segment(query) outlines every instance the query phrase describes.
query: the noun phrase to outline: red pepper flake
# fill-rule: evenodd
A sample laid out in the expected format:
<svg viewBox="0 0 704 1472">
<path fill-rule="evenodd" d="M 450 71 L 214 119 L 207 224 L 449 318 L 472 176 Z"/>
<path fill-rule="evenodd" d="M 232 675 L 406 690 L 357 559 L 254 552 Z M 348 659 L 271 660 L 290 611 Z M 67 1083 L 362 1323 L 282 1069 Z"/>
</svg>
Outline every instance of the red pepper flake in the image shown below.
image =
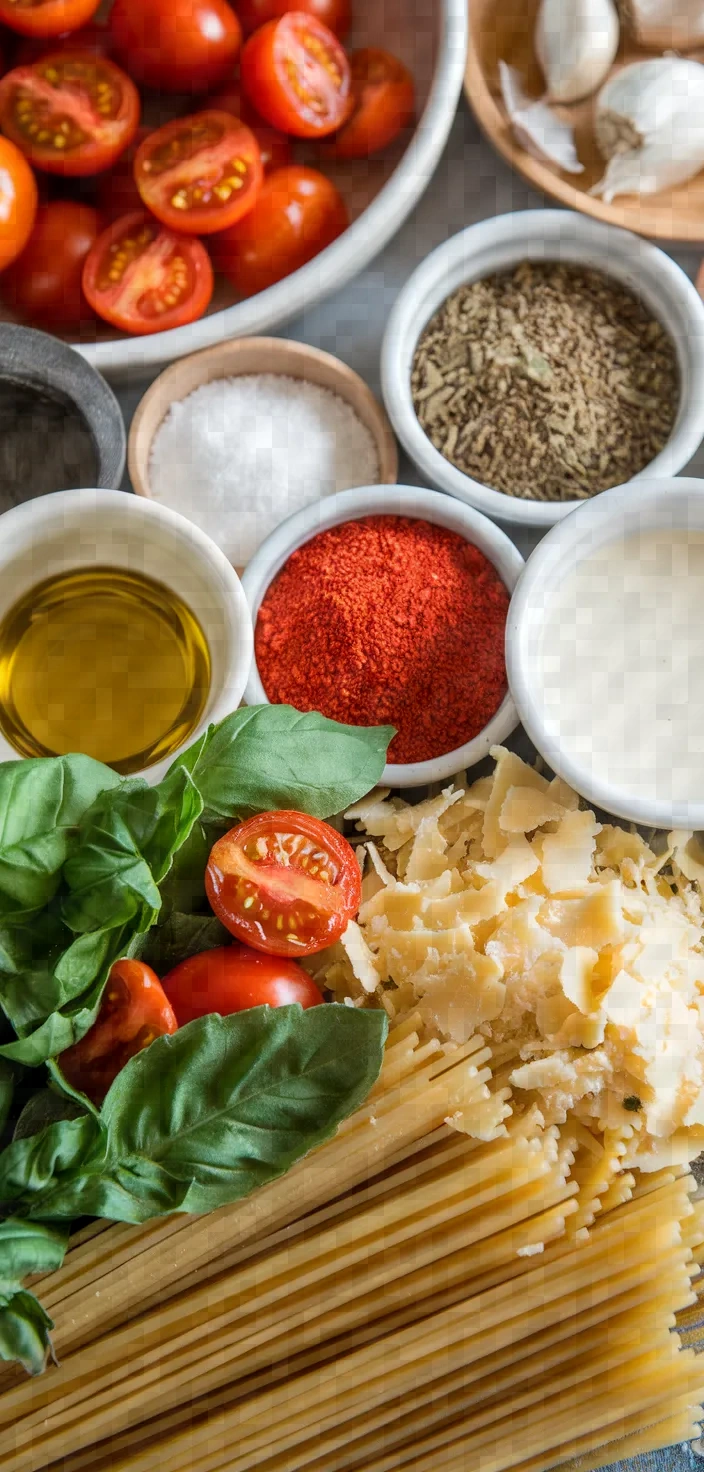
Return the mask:
<svg viewBox="0 0 704 1472">
<path fill-rule="evenodd" d="M 260 609 L 255 632 L 255 652 L 260 675 L 269 700 L 319 712 L 340 722 L 364 726 L 390 723 L 398 728 L 389 752 L 391 762 L 410 763 L 434 758 L 457 748 L 478 734 L 496 712 L 507 690 L 503 639 L 510 595 L 486 556 L 456 533 L 422 520 L 388 515 L 348 522 L 318 534 L 293 554 L 269 587 Z"/>
</svg>

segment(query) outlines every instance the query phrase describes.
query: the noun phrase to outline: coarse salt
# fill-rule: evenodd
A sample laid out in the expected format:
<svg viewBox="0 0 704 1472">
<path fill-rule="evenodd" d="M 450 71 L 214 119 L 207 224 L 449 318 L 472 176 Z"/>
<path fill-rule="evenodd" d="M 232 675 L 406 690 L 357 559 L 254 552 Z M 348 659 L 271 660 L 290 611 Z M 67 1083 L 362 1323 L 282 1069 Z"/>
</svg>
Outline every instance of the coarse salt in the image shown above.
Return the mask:
<svg viewBox="0 0 704 1472">
<path fill-rule="evenodd" d="M 246 564 L 263 540 L 289 515 L 331 493 L 379 481 L 379 461 L 372 436 L 345 399 L 316 384 L 280 374 L 260 374 L 213 380 L 172 405 L 154 438 L 148 471 L 152 498 L 186 516 L 213 539 L 236 567 Z"/>
</svg>

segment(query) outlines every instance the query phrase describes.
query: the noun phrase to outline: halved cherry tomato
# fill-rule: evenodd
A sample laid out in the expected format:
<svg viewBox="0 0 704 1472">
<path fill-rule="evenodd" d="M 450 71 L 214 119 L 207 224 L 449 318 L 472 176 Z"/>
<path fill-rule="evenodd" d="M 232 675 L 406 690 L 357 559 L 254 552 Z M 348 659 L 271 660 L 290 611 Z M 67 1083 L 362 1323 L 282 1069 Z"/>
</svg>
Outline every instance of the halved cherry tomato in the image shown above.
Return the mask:
<svg viewBox="0 0 704 1472">
<path fill-rule="evenodd" d="M 391 143 L 413 117 L 415 94 L 413 78 L 403 63 L 388 52 L 378 48 L 363 48 L 350 56 L 354 110 L 338 134 L 326 145 L 336 157 L 348 159 L 366 157 L 381 150 Z"/>
<path fill-rule="evenodd" d="M 106 224 L 116 220 L 129 213 L 143 210 L 144 206 L 134 176 L 134 163 L 137 150 L 151 130 L 145 126 L 140 126 L 132 142 L 111 170 L 102 172 L 97 181 L 97 194 L 98 204 Z"/>
<path fill-rule="evenodd" d="M 164 223 L 174 229 L 196 234 L 212 233 L 232 225 L 251 209 L 260 191 L 263 174 L 259 147 L 250 129 L 232 114 L 212 110 L 175 120 L 148 135 L 139 148 L 135 160 L 135 179 L 144 204 Z"/>
<path fill-rule="evenodd" d="M 240 50 L 242 34 L 237 16 L 226 0 L 114 0 L 109 22 L 117 54 L 137 81 L 162 91 L 185 92 L 205 92 L 227 77 Z"/>
<path fill-rule="evenodd" d="M 350 0 L 296 0 L 296 9 L 316 18 L 341 38 L 347 34 L 351 24 L 351 9 Z M 260 26 L 273 19 L 279 18 L 293 7 L 285 0 L 238 0 L 237 7 L 239 17 L 244 33 L 248 35 Z"/>
<path fill-rule="evenodd" d="M 297 811 L 261 813 L 232 829 L 212 847 L 206 871 L 204 888 L 215 914 L 234 936 L 268 954 L 286 956 L 314 954 L 338 939 L 361 904 L 361 875 L 353 849 L 330 825 Z"/>
<path fill-rule="evenodd" d="M 143 962 L 125 959 L 115 963 L 112 967 L 96 1022 L 81 1040 L 59 1055 L 58 1060 L 61 1069 L 71 1086 L 83 1092 L 96 1104 L 101 1103 L 113 1082 L 130 1058 L 144 1049 L 158 1037 L 176 1032 L 178 1025 L 175 1013 L 154 971 Z"/>
<path fill-rule="evenodd" d="M 318 171 L 300 166 L 288 166 L 266 176 L 258 199 L 252 211 L 235 226 L 213 237 L 211 244 L 214 262 L 242 296 L 250 296 L 265 289 L 305 264 L 342 234 L 349 224 L 347 209 L 341 195 L 333 183 Z"/>
<path fill-rule="evenodd" d="M 293 161 L 293 153 L 290 141 L 285 135 L 261 121 L 248 99 L 244 97 L 237 82 L 232 82 L 207 101 L 209 109 L 228 112 L 242 120 L 250 129 L 259 145 L 262 167 L 265 173 L 272 169 L 286 166 Z"/>
<path fill-rule="evenodd" d="M 291 11 L 278 20 L 272 20 L 255 32 L 246 43 L 242 52 L 241 71 L 243 89 L 261 116 L 275 128 L 298 137 L 323 137 L 340 128 L 348 116 L 352 106 L 350 70 L 346 55 L 333 32 L 312 17 L 299 11 Z"/>
<path fill-rule="evenodd" d="M 0 82 L 0 126 L 37 168 L 65 176 L 85 176 L 110 167 L 131 141 L 139 124 L 140 102 L 134 83 L 108 58 L 66 51 L 50 53 L 30 66 L 14 68 Z"/>
<path fill-rule="evenodd" d="M 14 144 L 6 139 L 0 137 L 0 272 L 10 265 L 21 253 L 29 240 L 35 221 L 38 203 L 38 192 L 35 177 L 26 159 Z"/>
<path fill-rule="evenodd" d="M 0 21 L 22 35 L 30 36 L 51 37 L 78 30 L 90 20 L 98 8 L 100 0 L 0 0 Z"/>
<path fill-rule="evenodd" d="M 163 980 L 162 985 L 181 1027 L 194 1019 L 215 1012 L 223 1016 L 261 1005 L 276 1007 L 298 1003 L 304 1008 L 322 1004 L 324 1000 L 322 993 L 307 972 L 294 961 L 264 954 L 247 945 L 236 943 L 199 953 L 176 966 Z"/>
<path fill-rule="evenodd" d="M 102 224 L 98 211 L 86 204 L 70 201 L 55 201 L 40 206 L 33 231 L 22 254 L 3 276 L 1 285 L 4 301 L 22 316 L 54 328 L 74 328 L 87 319 L 94 319 L 82 292 L 82 276 L 85 260 L 101 231 Z"/>
<path fill-rule="evenodd" d="M 136 212 L 117 221 L 99 237 L 86 260 L 83 276 L 83 290 L 90 305 L 100 317 L 128 333 L 142 334 L 163 331 L 189 323 L 202 316 L 212 296 L 213 274 L 207 251 L 199 240 L 170 231 L 145 212 Z"/>
</svg>

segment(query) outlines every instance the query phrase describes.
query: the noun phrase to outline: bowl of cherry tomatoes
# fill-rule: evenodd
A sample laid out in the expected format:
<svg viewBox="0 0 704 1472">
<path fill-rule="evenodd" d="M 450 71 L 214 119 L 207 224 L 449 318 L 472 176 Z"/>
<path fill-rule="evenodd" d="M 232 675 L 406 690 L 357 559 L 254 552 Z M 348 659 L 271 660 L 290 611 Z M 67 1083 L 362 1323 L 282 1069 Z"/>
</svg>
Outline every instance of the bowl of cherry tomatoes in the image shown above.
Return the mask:
<svg viewBox="0 0 704 1472">
<path fill-rule="evenodd" d="M 348 281 L 395 233 L 430 179 L 448 134 L 461 86 L 466 38 L 466 0 L 442 0 L 433 8 L 401 0 L 293 0 L 204 0 L 69 0 L 0 0 L 0 318 L 43 328 L 73 342 L 93 365 L 112 377 L 143 372 L 215 342 L 272 328 Z"/>
</svg>

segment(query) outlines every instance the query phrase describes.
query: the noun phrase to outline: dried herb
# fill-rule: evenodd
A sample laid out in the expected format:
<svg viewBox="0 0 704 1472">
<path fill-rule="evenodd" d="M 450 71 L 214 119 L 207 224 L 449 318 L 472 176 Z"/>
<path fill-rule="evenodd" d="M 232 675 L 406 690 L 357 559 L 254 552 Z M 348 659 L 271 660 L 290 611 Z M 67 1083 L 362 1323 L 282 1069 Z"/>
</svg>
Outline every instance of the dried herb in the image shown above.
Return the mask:
<svg viewBox="0 0 704 1472">
<path fill-rule="evenodd" d="M 679 376 L 674 345 L 665 330 L 634 295 L 602 273 L 570 264 L 525 262 L 515 269 L 464 286 L 451 294 L 423 331 L 414 356 L 411 384 L 415 409 L 422 428 L 442 455 L 465 474 L 510 496 L 540 500 L 585 499 L 638 473 L 663 449 L 675 424 L 679 398 Z"/>
<path fill-rule="evenodd" d="M 642 1108 L 642 1102 L 638 1096 L 633 1095 L 625 1098 L 624 1097 L 623 1104 L 624 1109 L 630 1112 L 639 1112 Z"/>
</svg>

